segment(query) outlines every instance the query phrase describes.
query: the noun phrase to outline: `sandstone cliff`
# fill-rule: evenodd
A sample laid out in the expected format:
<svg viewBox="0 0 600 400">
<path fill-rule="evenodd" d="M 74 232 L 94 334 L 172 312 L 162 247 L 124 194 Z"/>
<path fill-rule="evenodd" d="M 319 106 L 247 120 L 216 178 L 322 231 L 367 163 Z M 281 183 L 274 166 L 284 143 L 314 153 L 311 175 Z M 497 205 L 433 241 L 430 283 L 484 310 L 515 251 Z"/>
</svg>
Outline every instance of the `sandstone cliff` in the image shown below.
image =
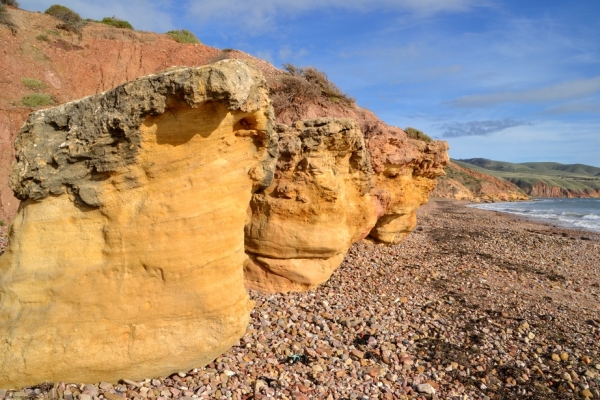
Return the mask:
<svg viewBox="0 0 600 400">
<path fill-rule="evenodd" d="M 446 142 L 430 140 L 426 141 L 409 138 L 402 129 L 385 124 L 370 111 L 359 107 L 336 90 L 324 75 L 319 76 L 317 71 L 310 73 L 306 83 L 302 81 L 303 76 L 293 75 L 294 81 L 289 82 L 289 75 L 281 74 L 270 77 L 271 94 L 274 99 L 276 121 L 287 125 L 297 120 L 323 117 L 348 118 L 356 121 L 365 138 L 365 142 L 374 174 L 371 194 L 376 198 L 379 218 L 368 237 L 374 241 L 390 244 L 399 242 L 416 226 L 416 209 L 427 202 L 429 194 L 435 187 L 437 177 L 444 174 L 444 167 L 449 160 L 447 152 L 448 146 Z M 293 102 L 286 102 L 286 98 L 301 99 L 301 104 L 297 105 Z M 310 88 L 311 84 L 317 88 Z M 331 91 L 334 97 L 332 102 Z"/>
<path fill-rule="evenodd" d="M 96 382 L 102 380 L 137 379 L 168 374 L 204 365 L 231 346 L 246 330 L 251 304 L 243 285 L 244 244 L 243 229 L 252 192 L 270 184 L 277 155 L 277 136 L 272 127 L 272 114 L 265 81 L 259 71 L 239 61 L 225 61 L 201 68 L 180 68 L 136 80 L 104 93 L 31 114 L 16 139 L 16 162 L 11 175 L 11 186 L 22 202 L 11 229 L 9 247 L 0 260 L 0 388 L 15 388 L 47 381 Z"/>
<path fill-rule="evenodd" d="M 256 289 L 272 292 L 311 289 L 326 281 L 341 263 L 351 244 L 367 235 L 376 222 L 376 198 L 369 193 L 373 185 L 373 174 L 362 134 L 353 120 L 324 118 L 294 122 L 293 126 L 278 125 L 279 141 L 279 157 L 273 183 L 267 188 L 254 194 L 251 203 L 251 219 L 245 230 L 246 250 L 251 259 L 245 268 L 246 287 Z"/>
<path fill-rule="evenodd" d="M 56 30 L 57 20 L 47 15 L 14 9 L 9 9 L 12 18 L 18 29 L 16 36 L 0 25 L 0 35 L 3 41 L 3 48 L 0 52 L 0 62 L 5 68 L 5 76 L 0 82 L 0 122 L 0 152 L 7 157 L 0 157 L 0 220 L 10 222 L 19 205 L 8 186 L 8 175 L 14 154 L 12 144 L 16 133 L 31 109 L 21 106 L 21 98 L 33 91 L 22 83 L 22 78 L 35 78 L 46 86 L 41 91 L 50 94 L 58 104 L 104 91 L 135 78 L 160 71 L 173 65 L 204 65 L 212 60 L 224 57 L 248 60 L 257 66 L 267 78 L 271 88 L 281 86 L 281 80 L 289 75 L 266 62 L 238 51 L 224 52 L 205 45 L 178 44 L 166 35 L 112 28 L 102 24 L 92 23 L 85 26 L 80 36 Z M 276 115 L 277 122 L 289 125 L 296 121 L 324 117 L 354 119 L 365 136 L 367 148 L 373 160 L 388 157 L 375 147 L 381 144 L 395 154 L 393 158 L 398 161 L 391 174 L 402 178 L 402 196 L 413 204 L 403 210 L 388 202 L 388 197 L 395 197 L 385 183 L 391 175 L 372 165 L 382 186 L 376 195 L 382 199 L 381 208 L 389 213 L 385 224 L 389 232 L 394 224 L 398 225 L 398 237 L 394 239 L 395 234 L 383 233 L 383 220 L 373 235 L 383 241 L 394 242 L 404 235 L 414 223 L 414 209 L 424 202 L 434 184 L 432 180 L 441 173 L 447 158 L 446 145 L 441 142 L 428 143 L 425 147 L 420 141 L 407 138 L 401 129 L 387 126 L 372 113 L 349 102 L 328 95 L 304 99 L 299 95 L 290 103 L 292 107 L 279 109 Z M 370 139 L 380 134 L 388 138 L 381 140 Z M 393 190 L 399 189 L 393 184 Z"/>
<path fill-rule="evenodd" d="M 528 200 L 531 198 L 522 191 L 518 186 L 506 180 L 497 178 L 493 176 L 463 167 L 453 162 L 449 162 L 445 170 L 447 175 L 441 176 L 437 179 L 437 186 L 432 193 L 432 197 L 449 198 L 460 200 L 467 200 L 475 202 L 504 201 L 511 201 Z"/>
</svg>

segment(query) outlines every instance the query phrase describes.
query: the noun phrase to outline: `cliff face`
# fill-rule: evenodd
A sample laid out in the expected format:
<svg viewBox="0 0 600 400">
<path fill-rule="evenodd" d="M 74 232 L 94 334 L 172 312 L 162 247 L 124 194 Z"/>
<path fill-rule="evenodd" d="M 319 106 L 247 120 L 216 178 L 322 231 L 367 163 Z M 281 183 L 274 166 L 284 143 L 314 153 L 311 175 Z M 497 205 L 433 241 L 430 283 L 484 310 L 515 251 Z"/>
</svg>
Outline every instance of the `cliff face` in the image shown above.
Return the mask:
<svg viewBox="0 0 600 400">
<path fill-rule="evenodd" d="M 273 183 L 266 189 L 254 194 L 250 205 L 252 217 L 245 230 L 246 250 L 251 258 L 245 269 L 246 284 L 248 288 L 273 292 L 311 289 L 328 280 L 332 273 L 341 263 L 351 244 L 367 235 L 377 219 L 376 200 L 369 192 L 373 184 L 372 180 L 373 174 L 362 134 L 352 119 L 321 119 L 297 121 L 290 127 L 281 124 L 276 129 L 279 134 L 279 157 Z"/>
<path fill-rule="evenodd" d="M 21 98 L 33 91 L 22 83 L 23 78 L 37 78 L 46 88 L 33 90 L 50 94 L 59 104 L 107 90 L 138 77 L 157 72 L 174 65 L 203 65 L 219 57 L 239 58 L 250 61 L 256 65 L 271 84 L 285 74 L 266 62 L 237 51 L 225 52 L 203 45 L 178 44 L 166 35 L 112 28 L 98 23 L 91 23 L 84 27 L 81 37 L 56 29 L 57 20 L 47 15 L 10 9 L 11 17 L 19 29 L 14 36 L 10 30 L 0 26 L 3 48 L 0 52 L 0 62 L 5 68 L 5 79 L 0 80 L 0 121 L 4 121 L 0 127 L 0 149 L 6 157 L 0 157 L 0 219 L 9 222 L 17 211 L 18 203 L 8 186 L 9 165 L 14 157 L 12 145 L 16 133 L 32 109 L 20 105 Z M 402 196 L 414 204 L 404 209 L 386 203 L 385 196 L 391 189 L 384 184 L 388 178 L 381 175 L 383 171 L 373 164 L 381 186 L 382 210 L 388 210 L 391 220 L 407 219 L 401 224 L 398 238 L 406 233 L 414 223 L 414 209 L 426 201 L 427 194 L 435 185 L 432 180 L 442 172 L 442 168 L 447 159 L 447 145 L 436 142 L 425 147 L 419 141 L 407 138 L 403 130 L 385 125 L 370 111 L 351 105 L 314 99 L 310 101 L 296 101 L 293 111 L 287 110 L 276 115 L 276 122 L 289 125 L 296 121 L 324 117 L 354 119 L 366 138 L 367 147 L 372 159 L 387 157 L 376 148 L 388 140 L 387 147 L 399 162 L 391 174 L 402 178 Z M 376 233 L 372 235 L 388 242 L 398 241 L 389 235 Z M 389 138 L 382 141 L 369 138 L 381 134 Z"/>
<path fill-rule="evenodd" d="M 327 116 L 337 118 L 349 118 L 355 120 L 363 133 L 372 168 L 374 172 L 372 194 L 377 200 L 379 219 L 368 237 L 377 242 L 391 244 L 400 242 L 416 225 L 416 209 L 427 202 L 429 194 L 436 187 L 436 178 L 444 174 L 444 168 L 449 159 L 447 152 L 448 146 L 446 142 L 440 141 L 427 142 L 409 138 L 402 129 L 385 124 L 371 112 L 355 105 L 351 106 L 328 102 L 321 99 L 308 99 L 303 102 L 301 107 L 287 108 L 276 114 L 276 120 L 287 125 L 297 119 L 315 118 Z"/>
<path fill-rule="evenodd" d="M 179 44 L 166 35 L 112 28 L 100 23 L 91 23 L 85 26 L 81 37 L 55 28 L 59 21 L 48 15 L 7 8 L 18 29 L 14 36 L 5 26 L 0 25 L 0 64 L 3 68 L 0 83 L 0 162 L 0 219 L 8 223 L 16 212 L 19 203 L 8 186 L 8 178 L 14 154 L 13 143 L 17 133 L 32 109 L 23 105 L 20 100 L 29 93 L 49 93 L 57 105 L 108 90 L 139 77 L 158 72 L 174 65 L 198 66 L 206 64 L 221 53 L 218 49 L 202 45 Z M 23 82 L 24 77 L 37 80 L 44 86 L 32 89 Z"/>
<path fill-rule="evenodd" d="M 600 198 L 600 189 L 595 190 L 591 189 L 573 190 L 556 186 L 551 186 L 543 182 L 539 181 L 532 185 L 528 183 L 522 182 L 518 185 L 523 189 L 524 192 L 533 197 L 558 198 Z"/>
<path fill-rule="evenodd" d="M 266 84 L 259 71 L 232 59 L 207 67 L 179 69 L 139 79 L 102 94 L 31 114 L 16 140 L 17 160 L 11 175 L 11 186 L 22 201 L 11 228 L 9 247 L 0 259 L 0 388 L 15 388 L 47 381 L 95 382 L 116 380 L 126 377 L 139 380 L 205 365 L 232 345 L 246 331 L 251 303 L 243 286 L 244 242 L 243 231 L 252 192 L 271 184 L 277 153 L 277 135 L 272 128 L 272 114 Z"/>
<path fill-rule="evenodd" d="M 466 168 L 450 161 L 446 168 L 446 175 L 438 178 L 437 186 L 431 196 L 443 198 L 451 198 L 461 200 L 468 200 L 476 202 L 487 201 L 511 201 L 528 200 L 529 196 L 524 193 L 518 186 L 508 181 L 499 179 L 493 176 Z"/>
</svg>

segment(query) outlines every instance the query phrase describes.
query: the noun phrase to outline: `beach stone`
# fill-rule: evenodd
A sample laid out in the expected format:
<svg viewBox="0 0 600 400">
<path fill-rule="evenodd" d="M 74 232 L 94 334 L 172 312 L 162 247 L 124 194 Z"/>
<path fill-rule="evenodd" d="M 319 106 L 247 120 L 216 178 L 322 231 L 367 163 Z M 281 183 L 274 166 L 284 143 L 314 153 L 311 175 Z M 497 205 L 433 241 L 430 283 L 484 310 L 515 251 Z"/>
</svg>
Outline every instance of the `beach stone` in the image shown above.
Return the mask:
<svg viewBox="0 0 600 400">
<path fill-rule="evenodd" d="M 179 68 L 141 78 L 95 96 L 32 113 L 16 139 L 16 159 L 11 177 L 11 186 L 23 203 L 13 222 L 7 249 L 0 261 L 0 388 L 16 388 L 48 381 L 87 382 L 114 382 L 123 377 L 139 380 L 203 366 L 237 342 L 247 330 L 251 303 L 243 284 L 244 245 L 243 230 L 252 193 L 271 183 L 277 152 L 277 137 L 272 128 L 272 112 L 265 80 L 256 68 L 238 60 L 225 60 L 215 64 L 193 68 Z"/>
<path fill-rule="evenodd" d="M 436 393 L 436 391 L 434 387 L 428 383 L 424 383 L 422 384 L 418 384 L 417 386 L 417 390 L 419 393 L 423 393 L 432 395 Z"/>
<path fill-rule="evenodd" d="M 364 352 L 361 351 L 356 349 L 352 349 L 350 352 L 351 355 L 359 359 L 363 359 L 364 357 Z"/>
<path fill-rule="evenodd" d="M 593 394 L 590 390 L 586 389 L 585 389 L 580 392 L 580 394 L 581 396 L 586 398 L 590 398 L 590 399 L 594 397 Z"/>
</svg>

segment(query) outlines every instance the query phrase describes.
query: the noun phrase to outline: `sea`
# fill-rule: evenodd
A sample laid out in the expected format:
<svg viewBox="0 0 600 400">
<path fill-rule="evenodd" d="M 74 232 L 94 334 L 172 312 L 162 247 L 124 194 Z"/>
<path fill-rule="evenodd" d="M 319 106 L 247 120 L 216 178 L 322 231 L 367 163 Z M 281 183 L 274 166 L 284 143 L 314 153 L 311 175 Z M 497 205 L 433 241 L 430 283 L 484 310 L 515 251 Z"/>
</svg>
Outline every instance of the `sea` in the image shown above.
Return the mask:
<svg viewBox="0 0 600 400">
<path fill-rule="evenodd" d="M 491 203 L 472 205 L 475 208 L 495 211 L 518 215 L 534 220 L 550 223 L 561 227 L 582 229 L 600 232 L 600 199 L 556 199 L 536 199 L 532 201 L 522 202 L 513 202 Z"/>
</svg>

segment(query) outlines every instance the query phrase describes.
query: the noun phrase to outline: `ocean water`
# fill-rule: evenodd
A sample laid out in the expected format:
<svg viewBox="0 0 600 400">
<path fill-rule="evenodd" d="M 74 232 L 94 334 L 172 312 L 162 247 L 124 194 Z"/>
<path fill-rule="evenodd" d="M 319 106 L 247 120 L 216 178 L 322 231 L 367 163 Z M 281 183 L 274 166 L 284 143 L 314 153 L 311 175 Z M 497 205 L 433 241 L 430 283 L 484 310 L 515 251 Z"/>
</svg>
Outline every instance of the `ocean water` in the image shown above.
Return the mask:
<svg viewBox="0 0 600 400">
<path fill-rule="evenodd" d="M 533 201 L 523 202 L 488 203 L 484 204 L 472 205 L 472 207 L 482 209 L 508 213 L 523 216 L 531 219 L 550 223 L 564 227 L 590 230 L 600 232 L 600 199 L 537 199 Z"/>
</svg>

